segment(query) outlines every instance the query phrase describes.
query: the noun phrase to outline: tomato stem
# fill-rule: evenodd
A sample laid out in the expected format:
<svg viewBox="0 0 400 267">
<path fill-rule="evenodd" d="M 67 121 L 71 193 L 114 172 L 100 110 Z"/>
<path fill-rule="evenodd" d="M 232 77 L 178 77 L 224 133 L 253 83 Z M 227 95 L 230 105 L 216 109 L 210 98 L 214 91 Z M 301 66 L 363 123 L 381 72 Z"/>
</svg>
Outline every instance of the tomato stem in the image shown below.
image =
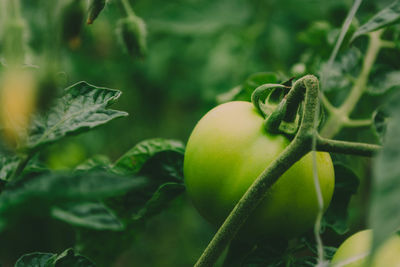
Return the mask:
<svg viewBox="0 0 400 267">
<path fill-rule="evenodd" d="M 318 125 L 319 109 L 319 83 L 317 78 L 312 75 L 308 75 L 301 78 L 295 82 L 292 88 L 286 96 L 285 100 L 277 112 L 289 112 L 297 109 L 299 104 L 304 100 L 304 107 L 300 126 L 298 131 L 291 143 L 284 150 L 257 178 L 242 197 L 228 216 L 198 260 L 195 266 L 213 266 L 218 258 L 226 247 L 255 208 L 261 202 L 269 188 L 296 162 L 312 150 L 317 150 L 343 153 L 367 156 L 371 156 L 379 150 L 380 146 L 369 144 L 357 143 L 327 139 L 318 135 L 316 131 L 316 126 Z M 284 116 L 275 116 L 278 120 Z"/>
<path fill-rule="evenodd" d="M 293 140 L 285 149 L 258 177 L 242 197 L 228 216 L 194 266 L 213 266 L 220 255 L 255 208 L 261 201 L 264 197 L 267 191 L 293 164 L 299 160 L 311 150 L 312 146 L 312 135 L 316 117 L 314 113 L 318 108 L 319 103 L 318 92 L 319 89 L 317 77 L 308 75 L 296 81 L 292 89 L 287 96 L 287 109 L 297 106 L 301 100 L 298 96 L 303 95 L 305 90 L 305 108 L 303 111 L 301 124 L 298 132 Z"/>
<path fill-rule="evenodd" d="M 347 126 L 355 127 L 355 124 L 349 124 L 346 122 L 351 121 L 350 116 L 366 89 L 367 82 L 374 63 L 375 62 L 380 51 L 383 47 L 387 48 L 387 43 L 386 43 L 380 39 L 380 38 L 384 30 L 379 30 L 368 34 L 369 38 L 369 41 L 364 62 L 360 73 L 351 89 L 349 94 L 345 101 L 341 106 L 336 108 L 331 105 L 325 105 L 325 106 L 330 114 L 330 116 L 323 128 L 321 132 L 322 136 L 330 138 L 338 134 L 343 127 L 349 127 Z M 329 101 L 325 98 L 324 104 L 329 103 Z M 365 126 L 362 123 L 361 126 Z"/>
<path fill-rule="evenodd" d="M 317 151 L 324 151 L 338 153 L 357 155 L 364 156 L 372 156 L 380 150 L 381 146 L 372 144 L 353 142 L 335 140 L 324 138 L 318 135 L 317 140 Z"/>
</svg>

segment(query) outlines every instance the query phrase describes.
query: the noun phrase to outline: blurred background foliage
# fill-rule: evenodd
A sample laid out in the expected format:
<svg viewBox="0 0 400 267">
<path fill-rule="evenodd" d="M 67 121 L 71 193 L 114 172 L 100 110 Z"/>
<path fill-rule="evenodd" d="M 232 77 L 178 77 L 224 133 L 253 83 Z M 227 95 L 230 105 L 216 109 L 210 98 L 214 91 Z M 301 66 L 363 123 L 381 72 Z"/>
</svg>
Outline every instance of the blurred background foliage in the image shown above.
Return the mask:
<svg viewBox="0 0 400 267">
<path fill-rule="evenodd" d="M 258 72 L 274 72 L 283 77 L 301 76 L 306 73 L 318 74 L 322 63 L 328 59 L 347 13 L 354 1 L 349 0 L 220 0 L 216 1 L 206 0 L 140 0 L 130 1 L 135 12 L 147 25 L 147 54 L 143 57 L 134 57 L 127 54 L 122 47 L 116 35 L 117 20 L 125 15 L 119 0 L 110 0 L 101 14 L 92 25 L 85 25 L 79 35 L 73 42 L 63 42 L 61 47 L 50 47 L 54 28 L 48 19 L 47 0 L 37 1 L 22 0 L 22 14 L 27 26 L 29 47 L 28 60 L 32 65 L 40 67 L 48 64 L 55 52 L 59 57 L 57 76 L 64 88 L 82 80 L 98 86 L 119 89 L 124 93 L 113 108 L 126 111 L 131 115 L 108 124 L 95 131 L 68 138 L 47 148 L 40 156 L 52 169 L 71 169 L 86 159 L 99 154 L 104 154 L 115 160 L 141 140 L 156 137 L 179 139 L 185 142 L 194 126 L 204 113 L 217 104 L 217 97 L 240 84 L 251 74 Z M 184 195 L 171 202 L 170 208 L 138 228 L 135 241 L 127 251 L 122 252 L 114 266 L 190 266 L 201 253 L 215 230 L 199 216 Z M 0 258 L 6 266 L 11 266 L 21 254 L 33 251 L 60 252 L 65 248 L 73 245 L 75 237 L 68 225 L 43 218 L 32 218 L 28 221 L 20 222 L 0 235 Z M 386 0 L 364 0 L 356 17 L 360 25 L 392 1 Z M 356 72 L 360 66 L 359 62 L 366 40 L 362 37 L 355 42 L 355 48 L 344 53 L 354 53 L 345 58 L 348 68 Z M 383 54 L 381 60 L 389 62 L 392 68 L 400 67 L 398 57 L 391 54 Z M 334 104 L 340 101 L 345 94 L 329 91 L 329 85 L 325 89 Z M 361 106 L 359 114 L 371 112 L 368 107 Z M 353 216 L 358 217 L 360 211 L 356 207 Z M 376 141 L 370 135 L 364 141 Z M 350 86 L 343 81 L 342 88 Z M 335 78 L 340 79 L 343 72 Z M 383 64 L 376 67 L 383 69 Z"/>
</svg>

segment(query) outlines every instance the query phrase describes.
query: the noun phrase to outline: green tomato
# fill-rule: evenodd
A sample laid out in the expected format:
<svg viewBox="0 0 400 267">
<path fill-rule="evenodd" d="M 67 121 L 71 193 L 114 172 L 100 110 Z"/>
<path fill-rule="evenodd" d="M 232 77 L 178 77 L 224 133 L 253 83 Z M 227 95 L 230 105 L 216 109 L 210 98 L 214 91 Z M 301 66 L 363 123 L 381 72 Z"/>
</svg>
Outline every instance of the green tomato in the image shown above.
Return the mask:
<svg viewBox="0 0 400 267">
<path fill-rule="evenodd" d="M 400 236 L 396 235 L 390 238 L 381 246 L 380 246 L 371 260 L 371 265 L 368 265 L 367 260 L 370 250 L 372 239 L 372 230 L 365 230 L 357 233 L 345 240 L 336 252 L 332 260 L 331 265 L 333 267 L 369 267 L 400 267 Z"/>
<path fill-rule="evenodd" d="M 256 110 L 251 103 L 242 101 L 235 101 L 220 105 L 210 111 L 198 122 L 189 139 L 184 158 L 184 176 L 188 194 L 199 213 L 214 225 L 219 226 L 224 220 L 252 183 L 262 172 L 289 144 L 289 140 L 283 135 L 273 135 L 266 132 L 263 127 L 263 118 Z M 239 234 L 242 238 L 252 240 L 264 238 L 291 238 L 302 233 L 313 226 L 318 212 L 318 202 L 313 177 L 313 169 L 312 154 L 309 153 L 296 163 L 280 177 L 278 181 L 271 187 L 263 200 L 248 219 Z M 317 152 L 316 156 L 318 177 L 325 209 L 329 206 L 334 188 L 334 169 L 329 153 Z"/>
</svg>

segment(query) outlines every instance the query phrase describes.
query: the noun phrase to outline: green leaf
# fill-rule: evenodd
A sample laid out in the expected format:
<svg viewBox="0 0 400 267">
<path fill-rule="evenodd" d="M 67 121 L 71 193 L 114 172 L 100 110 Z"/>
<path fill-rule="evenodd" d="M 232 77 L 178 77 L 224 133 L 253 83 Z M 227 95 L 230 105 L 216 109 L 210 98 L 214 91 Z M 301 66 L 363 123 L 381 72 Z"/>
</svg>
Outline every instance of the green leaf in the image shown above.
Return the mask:
<svg viewBox="0 0 400 267">
<path fill-rule="evenodd" d="M 14 172 L 17 167 L 20 160 L 17 156 L 12 155 L 8 155 L 0 153 L 0 180 L 7 181 L 11 176 Z"/>
<path fill-rule="evenodd" d="M 25 254 L 18 259 L 15 265 L 15 267 L 50 267 L 55 265 L 51 264 L 52 260 L 56 255 L 57 254 L 49 253 L 45 253 L 35 252 L 33 253 Z"/>
<path fill-rule="evenodd" d="M 279 76 L 275 73 L 269 72 L 258 72 L 260 73 L 255 73 L 251 75 L 247 78 L 243 84 L 244 89 L 247 91 L 253 91 L 259 86 L 263 84 L 270 83 L 277 83 L 281 80 Z"/>
<path fill-rule="evenodd" d="M 182 155 L 183 155 L 184 151 L 184 146 L 182 142 L 175 140 L 171 140 L 165 139 L 157 138 L 143 141 L 139 143 L 131 149 L 120 158 L 116 162 L 113 169 L 115 172 L 126 174 L 137 173 L 149 159 L 159 153 L 168 151 Z"/>
<path fill-rule="evenodd" d="M 354 34 L 352 38 L 352 40 L 353 40 L 361 35 L 380 29 L 398 22 L 400 18 L 400 1 L 398 0 L 394 2 L 386 8 L 381 11 L 373 17 L 366 23 L 359 28 Z"/>
<path fill-rule="evenodd" d="M 400 107 L 398 104 L 392 106 L 388 111 L 392 118 L 388 124 L 383 148 L 377 156 L 373 166 L 373 176 L 371 198 L 371 208 L 369 216 L 369 224 L 372 228 L 374 232 L 373 244 L 373 248 L 377 248 L 380 244 L 394 232 L 399 230 L 400 214 L 400 141 Z M 400 101 L 399 94 L 394 100 Z"/>
<path fill-rule="evenodd" d="M 227 92 L 221 94 L 217 96 L 217 103 L 223 103 L 236 100 L 242 100 L 249 101 L 251 100 L 251 96 L 254 90 L 261 85 L 266 84 L 276 84 L 284 78 L 275 73 L 269 72 L 260 72 L 256 73 L 250 75 L 242 84 L 233 88 Z"/>
<path fill-rule="evenodd" d="M 66 250 L 62 253 L 55 259 L 54 266 L 57 267 L 96 267 L 96 265 L 90 260 L 84 256 L 81 255 L 77 253 L 72 249 L 71 248 Z"/>
<path fill-rule="evenodd" d="M 393 89 L 396 89 L 400 88 L 400 71 L 394 70 L 396 71 L 391 71 L 379 76 L 377 76 L 368 88 L 367 93 L 371 94 L 372 95 L 380 95 L 385 93 Z"/>
<path fill-rule="evenodd" d="M 129 221 L 133 218 L 140 219 L 154 214 L 167 206 L 168 202 L 180 194 L 183 190 L 183 167 L 184 145 L 180 142 L 175 140 L 155 139 L 150 139 L 139 143 L 119 159 L 112 170 L 125 175 L 132 174 L 147 178 L 145 187 L 138 190 L 133 189 L 123 196 L 111 199 L 108 203 L 117 213 L 121 218 L 125 218 Z"/>
<path fill-rule="evenodd" d="M 134 220 L 144 219 L 158 213 L 163 210 L 168 203 L 179 195 L 185 190 L 185 186 L 183 184 L 173 183 L 166 183 L 161 185 L 148 201 L 145 204 L 133 217 Z"/>
<path fill-rule="evenodd" d="M 26 216 L 27 213 L 47 215 L 51 206 L 68 202 L 76 202 L 79 200 L 93 200 L 102 199 L 123 194 L 134 188 L 139 191 L 144 186 L 145 182 L 144 178 L 136 177 L 127 178 L 104 172 L 95 172 L 57 173 L 48 173 L 32 178 L 22 180 L 7 186 L 0 196 L 0 225 L 4 226 L 13 219 L 19 216 Z"/>
<path fill-rule="evenodd" d="M 66 250 L 59 255 L 51 253 L 43 253 L 37 252 L 26 254 L 19 258 L 14 267 L 97 267 L 92 261 L 85 257 L 75 252 L 71 248 Z"/>
<path fill-rule="evenodd" d="M 359 185 L 359 180 L 356 174 L 348 167 L 344 164 L 340 162 L 336 161 L 334 164 L 335 176 L 335 190 L 330 204 L 323 218 L 322 225 L 324 227 L 328 227 L 330 228 L 340 235 L 342 235 L 348 231 L 348 225 L 347 221 L 348 217 L 348 206 L 352 195 L 356 193 Z"/>
<path fill-rule="evenodd" d="M 124 229 L 124 226 L 119 220 L 104 204 L 97 202 L 79 202 L 77 203 L 69 203 L 65 205 L 56 206 L 51 209 L 51 214 L 53 217 L 75 226 L 87 228 L 97 230 L 106 230 L 119 231 Z"/>
<path fill-rule="evenodd" d="M 107 156 L 103 155 L 95 155 L 95 156 L 89 159 L 78 165 L 75 169 L 75 170 L 82 171 L 86 171 L 98 169 L 101 170 L 101 169 L 105 170 L 109 170 L 111 168 L 112 164 L 110 160 Z"/>
<path fill-rule="evenodd" d="M 75 134 L 85 131 L 104 124 L 118 117 L 127 116 L 126 112 L 107 109 L 107 107 L 120 97 L 121 91 L 105 88 L 97 87 L 84 82 L 79 82 L 66 89 L 63 97 L 56 102 L 53 108 L 50 109 L 48 113 L 34 118 L 26 146 L 30 150 L 37 149 L 41 146 L 54 142 L 68 135 Z"/>
<path fill-rule="evenodd" d="M 377 108 L 374 112 L 372 116 L 373 122 L 372 128 L 376 136 L 379 138 L 381 142 L 385 142 L 384 141 L 386 134 L 388 125 L 393 119 L 390 115 L 397 106 L 399 102 L 398 103 L 398 99 L 400 99 L 400 94 L 395 94 L 390 98 L 386 100 L 385 104 Z"/>
<path fill-rule="evenodd" d="M 331 65 L 328 63 L 324 63 L 321 68 L 321 74 L 325 74 L 325 78 L 321 80 L 321 89 L 326 92 L 341 91 L 348 91 L 352 85 L 353 77 L 357 77 L 359 68 L 362 59 L 362 55 L 359 49 L 352 47 L 345 52 Z"/>
</svg>

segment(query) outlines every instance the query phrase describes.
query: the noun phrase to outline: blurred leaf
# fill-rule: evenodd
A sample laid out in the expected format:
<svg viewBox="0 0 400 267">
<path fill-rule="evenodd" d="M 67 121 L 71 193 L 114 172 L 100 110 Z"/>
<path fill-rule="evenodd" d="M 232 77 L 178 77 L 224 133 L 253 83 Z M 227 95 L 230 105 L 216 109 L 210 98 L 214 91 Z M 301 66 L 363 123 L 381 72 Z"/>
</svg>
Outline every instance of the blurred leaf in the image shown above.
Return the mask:
<svg viewBox="0 0 400 267">
<path fill-rule="evenodd" d="M 45 253 L 35 252 L 33 253 L 25 254 L 18 259 L 14 267 L 50 267 L 55 265 L 51 263 L 54 258 L 55 258 L 56 254 L 50 253 Z"/>
<path fill-rule="evenodd" d="M 90 0 L 89 3 L 89 8 L 88 13 L 87 24 L 92 24 L 97 17 L 104 8 L 106 4 L 106 0 Z"/>
<path fill-rule="evenodd" d="M 146 203 L 133 217 L 134 220 L 139 220 L 144 219 L 158 213 L 163 210 L 166 205 L 178 195 L 180 195 L 185 189 L 184 184 L 172 183 L 166 183 L 161 185 L 148 201 Z"/>
<path fill-rule="evenodd" d="M 353 47 L 341 54 L 341 55 L 330 67 L 328 63 L 324 63 L 321 68 L 321 73 L 325 73 L 325 79 L 321 80 L 322 84 L 321 85 L 321 90 L 330 92 L 333 91 L 350 90 L 353 82 L 353 77 L 358 76 L 358 71 L 362 59 L 362 55 L 359 49 Z"/>
<path fill-rule="evenodd" d="M 72 249 L 71 248 L 66 250 L 59 255 L 57 257 L 54 262 L 54 267 L 97 267 L 94 263 L 84 256 L 81 255 L 77 253 Z"/>
<path fill-rule="evenodd" d="M 240 85 L 233 88 L 227 92 L 224 93 L 217 96 L 217 103 L 223 103 L 236 100 L 240 100 L 251 101 L 251 96 L 254 90 L 261 85 L 266 84 L 276 84 L 283 80 L 284 78 L 275 73 L 269 72 L 259 72 L 251 75 Z"/>
<path fill-rule="evenodd" d="M 400 88 L 400 71 L 395 70 L 386 73 L 383 75 L 376 77 L 369 87 L 368 88 L 367 93 L 371 94 L 372 95 L 378 95 L 383 94 L 389 91 L 389 90 L 396 89 Z"/>
<path fill-rule="evenodd" d="M 388 120 L 390 119 L 388 116 L 386 109 L 383 107 L 379 108 L 373 113 L 373 127 L 374 133 L 378 136 L 381 143 L 382 143 L 384 138 L 386 134 Z"/>
<path fill-rule="evenodd" d="M 7 183 L 5 180 L 0 179 L 0 193 L 3 191 Z"/>
<path fill-rule="evenodd" d="M 354 34 L 352 38 L 352 40 L 353 40 L 361 35 L 380 29 L 398 22 L 400 18 L 400 1 L 398 0 L 394 2 L 389 6 L 381 11 L 373 17 L 358 29 Z"/>
<path fill-rule="evenodd" d="M 80 46 L 80 34 L 82 30 L 84 19 L 85 13 L 83 5 L 83 1 L 79 0 L 70 0 L 63 6 L 61 15 L 62 35 L 63 41 L 67 43 L 71 49 L 75 49 Z"/>
<path fill-rule="evenodd" d="M 29 211 L 33 212 L 36 211 L 47 213 L 47 207 L 68 201 L 89 200 L 95 200 L 123 194 L 133 188 L 142 188 L 144 184 L 144 179 L 139 177 L 133 178 L 127 178 L 103 172 L 81 172 L 77 173 L 50 173 L 28 179 L 21 180 L 6 187 L 0 196 L 0 214 L 4 214 L 0 218 L 0 223 L 5 224 L 4 220 L 12 219 L 12 216 L 4 216 L 5 212 L 19 215 Z M 29 203 L 29 206 L 25 205 Z"/>
<path fill-rule="evenodd" d="M 158 183 L 163 182 L 170 181 L 179 182 L 183 183 L 183 161 L 184 153 L 171 150 L 167 150 L 165 151 L 161 151 L 150 158 L 144 163 L 142 167 L 138 173 L 139 176 L 145 176 Z"/>
<path fill-rule="evenodd" d="M 121 252 L 132 246 L 132 245 L 135 240 L 136 228 L 125 229 L 124 231 L 99 231 L 86 228 L 78 228 L 76 237 L 75 248 L 77 251 L 91 258 L 95 259 L 97 263 L 101 266 L 111 266 L 115 265 L 115 263 Z"/>
<path fill-rule="evenodd" d="M 352 195 L 356 193 L 359 185 L 359 180 L 357 176 L 349 167 L 339 161 L 334 162 L 335 178 L 335 187 L 334 194 L 332 198 L 331 202 L 323 218 L 322 223 L 322 227 L 329 227 L 333 230 L 340 235 L 342 235 L 348 231 L 348 206 Z"/>
<path fill-rule="evenodd" d="M 80 171 L 85 171 L 97 169 L 109 170 L 111 168 L 112 164 L 110 160 L 107 156 L 103 155 L 97 155 L 85 161 L 76 167 L 75 170 Z"/>
<path fill-rule="evenodd" d="M 300 267 L 312 267 L 317 266 L 318 259 L 315 239 L 309 240 L 303 237 L 290 241 L 288 245 L 283 242 L 276 241 L 268 241 L 258 244 L 256 248 L 246 257 L 244 264 L 239 266 L 254 267 L 261 267 L 265 266 L 272 267 L 293 266 Z M 328 246 L 324 246 L 324 251 L 325 259 L 330 259 L 333 255 L 336 249 Z"/>
<path fill-rule="evenodd" d="M 277 74 L 269 72 L 258 72 L 260 73 L 255 73 L 251 75 L 247 78 L 243 84 L 245 90 L 249 91 L 253 91 L 259 86 L 266 83 L 278 83 L 280 76 L 279 78 Z"/>
<path fill-rule="evenodd" d="M 13 173 L 17 167 L 20 160 L 17 156 L 7 155 L 0 153 L 0 180 L 6 181 Z"/>
<path fill-rule="evenodd" d="M 32 150 L 37 149 L 41 146 L 54 142 L 68 135 L 83 132 L 106 123 L 118 117 L 127 116 L 126 112 L 108 109 L 106 108 L 121 96 L 121 91 L 98 87 L 89 84 L 85 82 L 79 82 L 66 89 L 63 97 L 56 102 L 54 107 L 50 109 L 47 114 L 36 117 L 33 122 L 30 131 L 30 135 L 27 142 L 26 148 Z"/>
<path fill-rule="evenodd" d="M 158 138 L 142 141 L 130 150 L 119 159 L 112 170 L 118 173 L 127 174 L 135 174 L 141 177 L 147 177 L 145 189 L 137 190 L 132 190 L 123 196 L 117 197 L 109 200 L 108 203 L 114 210 L 118 211 L 117 214 L 123 218 L 127 218 L 129 222 L 133 218 L 139 219 L 143 217 L 147 217 L 161 211 L 170 201 L 183 192 L 183 167 L 184 145 L 180 142 L 175 140 L 161 139 Z"/>
<path fill-rule="evenodd" d="M 141 188 L 134 188 L 124 195 L 107 199 L 106 204 L 113 209 L 126 226 L 126 229 L 122 232 L 117 232 L 103 231 L 99 232 L 89 231 L 79 231 L 78 241 L 77 243 L 80 251 L 84 251 L 86 255 L 94 255 L 102 259 L 108 267 L 120 251 L 130 245 L 136 231 L 140 224 L 144 222 L 149 218 L 165 209 L 172 200 L 184 191 L 183 178 L 183 157 L 184 147 L 182 143 L 174 140 L 154 139 L 149 139 L 138 144 L 119 159 L 112 170 L 119 173 L 130 174 L 135 174 L 146 179 L 145 185 Z M 108 243 L 104 246 L 97 246 L 98 243 Z"/>
<path fill-rule="evenodd" d="M 398 105 L 398 99 L 400 99 L 400 94 L 395 94 L 386 100 L 384 105 L 382 105 L 375 110 L 372 116 L 373 122 L 372 129 L 373 127 L 374 132 L 381 142 L 383 143 L 386 136 L 387 128 L 389 123 L 393 120 L 390 115 L 393 111 Z"/>
<path fill-rule="evenodd" d="M 304 31 L 300 32 L 298 35 L 298 40 L 302 43 L 306 44 L 308 46 L 312 46 L 320 49 L 323 48 L 329 48 L 330 46 L 328 39 L 329 32 L 331 32 L 333 28 L 331 24 L 327 21 L 313 21 L 309 27 Z"/>
<path fill-rule="evenodd" d="M 137 173 L 149 159 L 159 153 L 169 151 L 177 153 L 183 155 L 184 151 L 184 146 L 182 142 L 176 140 L 172 140 L 157 138 L 155 139 L 151 139 L 140 142 L 118 159 L 114 165 L 113 170 L 119 173 L 129 174 L 132 173 Z"/>
<path fill-rule="evenodd" d="M 79 202 L 77 203 L 69 203 L 65 205 L 56 206 L 51 209 L 51 213 L 53 217 L 75 226 L 83 227 L 96 230 L 106 230 L 119 231 L 124 229 L 124 226 L 118 219 L 104 204 L 97 202 Z"/>
<path fill-rule="evenodd" d="M 374 232 L 373 244 L 373 248 L 376 248 L 394 232 L 399 230 L 400 224 L 400 163 L 400 105 L 392 105 L 388 111 L 392 117 L 387 126 L 384 145 L 382 151 L 378 154 L 374 163 L 372 188 L 371 199 L 371 207 L 369 217 L 369 224 L 372 228 Z M 396 98 L 397 103 L 399 103 L 400 97 L 399 94 Z"/>
<path fill-rule="evenodd" d="M 235 100 L 239 95 L 239 94 L 243 92 L 243 87 L 240 85 L 233 88 L 228 91 L 221 94 L 217 95 L 217 103 L 220 104 Z"/>
</svg>

